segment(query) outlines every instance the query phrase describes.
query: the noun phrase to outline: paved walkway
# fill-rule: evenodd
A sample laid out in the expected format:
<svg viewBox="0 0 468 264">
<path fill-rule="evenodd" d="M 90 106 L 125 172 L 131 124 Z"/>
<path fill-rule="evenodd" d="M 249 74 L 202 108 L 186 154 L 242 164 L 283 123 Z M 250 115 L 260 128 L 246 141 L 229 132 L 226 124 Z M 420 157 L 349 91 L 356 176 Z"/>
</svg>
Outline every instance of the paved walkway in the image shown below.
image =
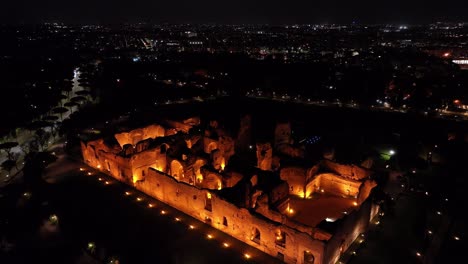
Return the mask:
<svg viewBox="0 0 468 264">
<path fill-rule="evenodd" d="M 18 133 L 16 138 L 7 138 L 5 142 L 11 141 L 20 143 L 18 144 L 20 145 L 10 150 L 20 156 L 17 161 L 17 167 L 13 168 L 10 172 L 5 171 L 0 168 L 0 188 L 5 185 L 10 183 L 13 179 L 17 177 L 21 177 L 22 173 L 24 154 L 20 146 L 21 145 L 33 140 L 34 138 L 34 132 L 26 129 L 21 129 Z M 84 90 L 82 86 L 79 85 L 80 72 L 78 68 L 74 72 L 74 77 L 72 81 L 73 85 L 72 90 L 70 93 L 70 98 L 76 96 L 76 92 Z M 62 138 L 55 137 L 51 137 L 47 145 L 47 149 L 50 150 L 51 148 L 56 142 L 60 142 Z M 0 164 L 8 159 L 5 151 L 0 151 Z M 62 120 L 66 119 L 70 116 L 72 112 L 68 111 L 62 115 Z M 68 97 L 67 99 L 62 99 L 61 105 L 68 101 Z M 77 106 L 72 107 L 73 112 L 78 111 Z"/>
</svg>

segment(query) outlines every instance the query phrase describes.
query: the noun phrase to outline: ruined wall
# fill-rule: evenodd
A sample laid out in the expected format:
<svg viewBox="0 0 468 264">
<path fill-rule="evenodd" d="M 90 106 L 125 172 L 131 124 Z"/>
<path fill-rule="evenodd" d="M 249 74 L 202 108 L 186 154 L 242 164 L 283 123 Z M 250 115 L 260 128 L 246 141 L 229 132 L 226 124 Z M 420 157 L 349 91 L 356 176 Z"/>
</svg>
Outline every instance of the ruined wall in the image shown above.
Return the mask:
<svg viewBox="0 0 468 264">
<path fill-rule="evenodd" d="M 166 171 L 167 160 L 166 157 L 166 153 L 161 153 L 161 148 L 159 147 L 157 148 L 149 149 L 139 153 L 132 155 L 130 159 L 130 164 L 132 171 L 133 181 L 143 180 L 148 173 L 148 169 L 151 167 L 164 172 Z"/>
<path fill-rule="evenodd" d="M 219 139 L 218 143 L 218 147 L 222 153 L 225 161 L 226 166 L 227 165 L 231 157 L 235 154 L 234 141 L 231 137 L 227 136 L 221 136 Z"/>
<path fill-rule="evenodd" d="M 306 185 L 306 175 L 307 171 L 305 168 L 299 167 L 289 167 L 285 168 L 280 169 L 280 178 L 285 181 L 288 182 L 289 186 L 289 193 L 293 195 L 298 195 L 296 196 L 304 197 L 304 192 Z"/>
<path fill-rule="evenodd" d="M 298 231 L 287 226 L 260 218 L 253 215 L 247 210 L 236 206 L 218 197 L 216 194 L 204 189 L 200 189 L 184 183 L 178 182 L 173 178 L 160 172 L 150 169 L 148 176 L 143 181 L 135 183 L 135 187 L 141 191 L 178 209 L 252 246 L 273 256 L 277 256 L 279 252 L 284 255 L 284 261 L 287 263 L 304 263 L 304 252 L 307 251 L 315 257 L 315 264 L 321 264 L 324 256 L 323 251 L 325 246 L 323 242 L 312 238 L 310 235 Z M 276 242 L 279 233 L 286 237 L 284 245 L 278 245 Z M 211 207 L 207 207 L 207 197 L 211 197 Z M 256 236 L 258 230 L 261 236 Z"/>
<path fill-rule="evenodd" d="M 97 140 L 91 142 L 85 143 L 81 142 L 81 144 L 83 159 L 87 165 L 109 174 L 114 177 L 120 181 L 128 183 L 132 183 L 132 171 L 129 158 L 123 157 L 113 152 L 114 150 L 109 148 L 104 144 L 102 140 Z"/>
<path fill-rule="evenodd" d="M 315 179 L 308 183 L 306 187 L 306 191 L 307 195 L 314 194 L 312 193 L 318 192 L 340 196 L 358 197 L 360 187 L 362 182 L 344 178 L 334 174 L 330 173 L 324 173 L 316 176 Z"/>
<path fill-rule="evenodd" d="M 126 132 L 115 134 L 115 137 L 121 147 L 122 147 L 127 144 L 130 144 L 134 146 L 139 142 L 146 139 L 159 137 L 163 137 L 167 134 L 165 130 L 162 126 L 158 125 L 151 125 L 146 127 L 136 129 L 129 132 Z"/>
<path fill-rule="evenodd" d="M 291 124 L 288 122 L 284 123 L 278 123 L 275 128 L 274 137 L 274 141 L 275 149 L 278 145 L 285 144 L 290 144 L 292 143 L 291 134 Z"/>
<path fill-rule="evenodd" d="M 167 120 L 166 123 L 169 127 L 178 132 L 179 131 L 181 131 L 185 133 L 188 133 L 191 128 L 194 126 L 189 123 L 186 123 L 178 121 L 171 120 Z"/>
<path fill-rule="evenodd" d="M 218 141 L 214 139 L 207 137 L 203 137 L 203 142 L 204 152 L 207 154 L 211 154 L 212 151 L 218 149 Z"/>
<path fill-rule="evenodd" d="M 295 147 L 291 145 L 287 144 L 281 144 L 277 146 L 276 145 L 276 150 L 280 153 L 284 154 L 291 157 L 298 158 L 304 158 L 305 154 L 305 150 L 301 147 Z"/>
<path fill-rule="evenodd" d="M 341 164 L 328 160 L 323 160 L 322 162 L 322 166 L 344 177 L 351 178 L 349 179 L 359 180 L 367 178 L 371 177 L 372 171 L 352 164 L 351 165 L 347 165 Z"/>
<path fill-rule="evenodd" d="M 366 180 L 360 187 L 359 195 L 357 201 L 360 204 L 364 202 L 367 199 L 371 192 L 373 188 L 377 186 L 377 184 L 375 181 L 371 180 Z"/>
<path fill-rule="evenodd" d="M 273 188 L 270 192 L 268 196 L 269 196 L 269 204 L 278 206 L 279 204 L 287 202 L 289 198 L 289 186 L 287 182 L 282 182 Z"/>
<path fill-rule="evenodd" d="M 211 161 L 212 166 L 215 170 L 220 171 L 224 170 L 226 164 L 222 151 L 219 149 L 217 149 L 212 151 L 210 156 L 212 163 Z"/>
<path fill-rule="evenodd" d="M 371 200 L 367 200 L 363 203 L 362 203 L 358 210 L 353 211 L 352 213 L 346 216 L 340 224 L 330 240 L 328 242 L 325 251 L 324 264 L 335 264 L 339 258 L 341 253 L 346 251 L 351 244 L 359 235 L 367 230 L 369 223 L 371 219 L 371 212 L 375 212 L 378 211 L 378 206 L 372 203 Z"/>
<path fill-rule="evenodd" d="M 257 167 L 263 170 L 271 170 L 272 168 L 272 148 L 270 143 L 257 143 L 256 146 L 257 163 Z"/>
</svg>

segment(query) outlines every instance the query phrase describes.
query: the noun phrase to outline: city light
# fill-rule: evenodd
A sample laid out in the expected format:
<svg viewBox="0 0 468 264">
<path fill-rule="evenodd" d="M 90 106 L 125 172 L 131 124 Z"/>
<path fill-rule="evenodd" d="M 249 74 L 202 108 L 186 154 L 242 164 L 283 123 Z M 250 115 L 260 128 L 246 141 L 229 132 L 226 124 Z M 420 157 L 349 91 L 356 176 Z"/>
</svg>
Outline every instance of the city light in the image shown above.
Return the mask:
<svg viewBox="0 0 468 264">
<path fill-rule="evenodd" d="M 225 242 L 223 243 L 223 247 L 227 248 L 231 245 Z"/>
<path fill-rule="evenodd" d="M 244 256 L 246 259 L 250 259 L 251 257 L 251 255 L 247 253 L 245 253 Z"/>
<path fill-rule="evenodd" d="M 210 239 L 214 238 L 213 237 L 211 234 L 207 234 L 207 238 Z"/>
</svg>

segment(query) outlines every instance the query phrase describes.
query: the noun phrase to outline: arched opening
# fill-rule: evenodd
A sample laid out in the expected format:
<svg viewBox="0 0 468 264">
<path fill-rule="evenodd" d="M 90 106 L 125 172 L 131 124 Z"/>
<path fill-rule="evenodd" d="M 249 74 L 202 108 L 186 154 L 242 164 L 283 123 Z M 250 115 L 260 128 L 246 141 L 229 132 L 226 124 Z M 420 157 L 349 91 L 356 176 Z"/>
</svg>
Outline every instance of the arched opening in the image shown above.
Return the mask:
<svg viewBox="0 0 468 264">
<path fill-rule="evenodd" d="M 226 217 L 223 216 L 223 225 L 227 227 L 228 226 L 228 222 Z"/>
<path fill-rule="evenodd" d="M 276 238 L 275 242 L 276 244 L 277 245 L 284 248 L 286 244 L 286 233 L 283 231 L 279 229 L 278 228 L 275 232 Z"/>
<path fill-rule="evenodd" d="M 205 206 L 205 210 L 206 210 L 211 212 L 212 210 L 212 197 L 211 193 L 207 192 L 209 193 L 206 193 Z"/>
<path fill-rule="evenodd" d="M 182 178 L 183 178 L 184 170 L 182 165 L 179 161 L 175 160 L 174 159 L 171 163 L 171 174 L 174 178 L 178 180 Z"/>
<path fill-rule="evenodd" d="M 169 147 L 165 144 L 162 144 L 160 147 L 160 152 L 161 154 L 165 154 L 168 148 Z"/>
<path fill-rule="evenodd" d="M 251 240 L 256 243 L 259 244 L 260 244 L 260 240 L 261 236 L 260 231 L 259 232 L 258 228 L 254 228 L 252 232 L 252 235 Z"/>
<path fill-rule="evenodd" d="M 203 180 L 203 174 L 202 176 L 200 168 L 206 164 L 205 160 L 199 159 L 193 165 L 194 174 L 196 178 L 196 182 L 199 183 L 201 183 Z"/>
<path fill-rule="evenodd" d="M 308 250 L 307 250 L 305 251 L 304 252 L 304 259 L 303 263 L 306 264 L 314 264 L 315 258 L 313 254 Z"/>
<path fill-rule="evenodd" d="M 217 144 L 216 142 L 213 142 L 209 143 L 209 144 L 207 148 L 207 151 L 205 151 L 209 154 L 211 154 L 213 150 L 219 149 L 218 148 Z"/>
</svg>

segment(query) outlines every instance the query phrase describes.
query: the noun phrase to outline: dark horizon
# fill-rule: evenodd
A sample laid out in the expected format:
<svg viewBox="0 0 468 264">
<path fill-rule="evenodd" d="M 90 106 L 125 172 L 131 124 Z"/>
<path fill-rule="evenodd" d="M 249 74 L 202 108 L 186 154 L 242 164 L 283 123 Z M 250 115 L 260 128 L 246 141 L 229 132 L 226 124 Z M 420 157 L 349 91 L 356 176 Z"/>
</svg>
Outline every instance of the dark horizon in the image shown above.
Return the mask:
<svg viewBox="0 0 468 264">
<path fill-rule="evenodd" d="M 467 3 L 459 0 L 449 0 L 442 2 L 430 2 L 419 0 L 409 2 L 401 0 L 378 2 L 367 0 L 356 2 L 337 0 L 315 3 L 302 0 L 294 0 L 286 2 L 260 0 L 253 3 L 243 0 L 232 3 L 222 3 L 212 0 L 205 0 L 196 2 L 181 0 L 162 2 L 145 0 L 135 1 L 130 5 L 125 1 L 121 0 L 96 2 L 87 0 L 73 2 L 53 0 L 39 2 L 28 0 L 5 2 L 1 14 L 0 23 L 13 24 L 25 24 L 51 22 L 57 22 L 71 24 L 116 24 L 146 22 L 146 23 L 234 24 L 348 24 L 352 23 L 365 24 L 426 24 L 441 21 L 447 21 L 464 22 L 468 21 Z"/>
</svg>

